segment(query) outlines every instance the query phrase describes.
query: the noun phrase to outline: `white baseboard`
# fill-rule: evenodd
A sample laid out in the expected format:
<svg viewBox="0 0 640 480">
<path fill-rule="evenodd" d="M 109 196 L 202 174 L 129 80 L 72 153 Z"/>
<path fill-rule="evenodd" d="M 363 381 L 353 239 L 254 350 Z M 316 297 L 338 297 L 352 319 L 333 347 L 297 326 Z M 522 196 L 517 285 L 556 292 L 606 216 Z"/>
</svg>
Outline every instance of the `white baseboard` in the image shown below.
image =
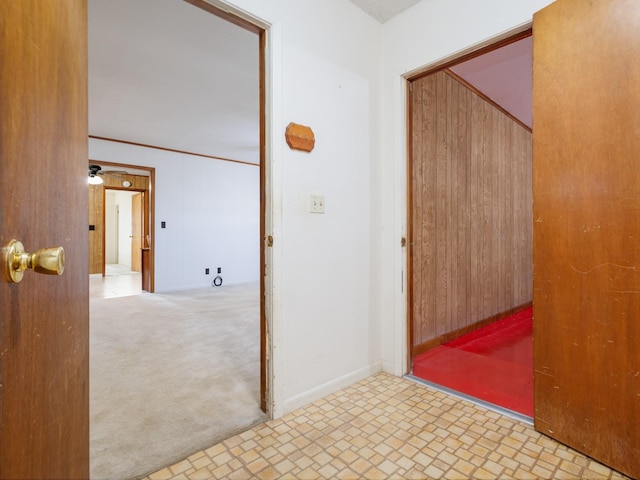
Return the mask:
<svg viewBox="0 0 640 480">
<path fill-rule="evenodd" d="M 230 282 L 224 281 L 222 286 L 214 286 L 209 283 L 205 284 L 198 284 L 188 285 L 176 287 L 162 287 L 158 288 L 156 285 L 155 293 L 177 293 L 190 291 L 195 290 L 201 290 L 209 288 L 213 290 L 218 289 L 224 289 L 224 287 L 244 285 L 253 285 L 257 286 L 260 284 L 256 281 L 232 281 Z M 215 276 L 211 279 L 215 278 Z"/>
<path fill-rule="evenodd" d="M 363 379 L 382 371 L 382 366 L 381 362 L 376 362 L 332 380 L 323 384 L 301 393 L 287 399 L 283 403 L 283 414 L 285 414 L 349 386 Z"/>
</svg>

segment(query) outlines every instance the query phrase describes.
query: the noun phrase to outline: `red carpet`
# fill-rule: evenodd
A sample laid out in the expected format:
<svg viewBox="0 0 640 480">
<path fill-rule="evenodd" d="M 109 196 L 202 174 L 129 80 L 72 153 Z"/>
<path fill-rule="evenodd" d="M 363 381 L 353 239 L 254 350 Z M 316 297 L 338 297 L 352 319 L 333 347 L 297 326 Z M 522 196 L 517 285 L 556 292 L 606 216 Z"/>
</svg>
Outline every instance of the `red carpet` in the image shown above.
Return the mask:
<svg viewBox="0 0 640 480">
<path fill-rule="evenodd" d="M 417 377 L 465 394 L 528 416 L 533 418 L 533 361 L 532 308 L 529 308 L 451 341 L 417 356 L 414 360 L 413 375 Z"/>
</svg>

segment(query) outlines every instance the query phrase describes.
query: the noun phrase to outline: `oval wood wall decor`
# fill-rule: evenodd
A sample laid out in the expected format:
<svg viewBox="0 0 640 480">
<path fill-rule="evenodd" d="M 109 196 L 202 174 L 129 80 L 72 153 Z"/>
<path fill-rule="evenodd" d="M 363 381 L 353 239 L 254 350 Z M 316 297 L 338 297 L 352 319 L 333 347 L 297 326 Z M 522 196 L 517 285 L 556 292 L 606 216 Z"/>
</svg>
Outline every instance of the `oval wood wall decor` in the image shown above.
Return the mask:
<svg viewBox="0 0 640 480">
<path fill-rule="evenodd" d="M 286 129 L 285 136 L 287 143 L 291 149 L 295 149 L 310 152 L 313 150 L 315 143 L 315 139 L 314 134 L 311 128 L 307 126 L 301 125 L 291 122 Z"/>
</svg>

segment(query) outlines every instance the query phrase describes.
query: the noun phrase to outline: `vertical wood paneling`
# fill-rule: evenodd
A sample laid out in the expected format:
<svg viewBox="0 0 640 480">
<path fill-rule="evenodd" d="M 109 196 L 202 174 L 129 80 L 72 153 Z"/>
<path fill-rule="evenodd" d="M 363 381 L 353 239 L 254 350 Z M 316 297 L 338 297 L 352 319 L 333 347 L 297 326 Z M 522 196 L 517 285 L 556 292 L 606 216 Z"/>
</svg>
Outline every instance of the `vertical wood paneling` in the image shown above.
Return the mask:
<svg viewBox="0 0 640 480">
<path fill-rule="evenodd" d="M 453 92 L 456 101 L 454 108 L 457 113 L 455 120 L 452 124 L 454 132 L 453 139 L 452 160 L 455 159 L 455 170 L 453 174 L 453 195 L 455 199 L 455 210 L 456 216 L 454 233 L 456 238 L 453 249 L 456 270 L 453 278 L 455 286 L 453 293 L 453 299 L 452 320 L 466 317 L 468 266 L 468 261 L 466 248 L 467 244 L 468 205 L 466 196 L 468 191 L 467 174 L 468 157 L 465 152 L 466 112 L 465 89 L 456 89 L 454 84 Z"/>
<path fill-rule="evenodd" d="M 409 111 L 408 122 L 408 142 L 411 152 L 408 163 L 408 176 L 416 179 L 420 178 L 419 182 L 422 182 L 421 171 L 422 163 L 415 164 L 412 160 L 414 154 L 419 157 L 424 154 L 421 148 L 423 142 L 420 141 L 422 133 L 422 126 L 419 121 L 419 127 L 415 128 L 411 126 L 421 119 L 422 101 L 421 89 L 408 83 L 408 96 L 414 100 L 415 107 Z M 407 185 L 408 233 L 408 239 L 414 236 L 411 231 L 420 231 L 422 227 L 420 218 L 415 215 L 413 204 L 422 204 L 420 192 L 413 192 L 411 184 Z M 412 291 L 408 290 L 407 295 L 411 310 L 416 311 L 418 315 L 422 316 L 422 312 L 421 303 L 416 301 L 411 295 Z M 414 334 L 421 338 L 423 325 L 416 325 L 416 330 L 421 330 L 414 333 L 414 329 L 408 326 L 408 341 L 411 346 L 413 343 Z M 416 275 L 417 288 L 421 289 L 424 274 Z M 407 274 L 409 278 L 415 275 L 412 271 L 413 265 L 409 265 Z M 419 245 L 409 246 L 409 249 L 420 249 Z M 418 254 L 422 255 L 422 251 Z"/>
<path fill-rule="evenodd" d="M 422 188 L 414 192 L 413 203 L 422 206 L 420 210 L 412 209 L 414 215 L 412 224 L 419 240 L 415 244 L 415 248 L 423 260 L 417 267 L 417 276 L 420 290 L 430 291 L 436 288 L 436 240 L 433 236 L 426 234 L 435 228 L 436 218 L 436 195 L 424 196 Z M 432 157 L 436 154 L 435 137 L 436 99 L 434 84 L 423 84 L 416 89 L 417 103 L 414 111 L 414 122 L 417 126 L 414 132 L 414 142 L 416 155 Z M 434 296 L 417 296 L 415 300 L 414 307 L 420 316 L 426 320 L 418 325 L 418 338 L 427 337 L 435 334 L 435 325 L 432 320 L 435 318 L 436 304 Z M 414 177 L 420 179 L 418 184 L 427 186 L 429 190 L 434 191 L 436 186 L 436 163 L 414 162 Z"/>
<path fill-rule="evenodd" d="M 493 149 L 493 141 L 494 128 L 492 115 L 486 104 L 482 101 L 481 106 L 483 113 L 483 132 L 481 150 L 482 172 L 482 182 L 480 186 L 482 196 L 483 222 L 479 233 L 483 241 L 481 251 L 480 266 L 482 270 L 481 282 L 483 289 L 481 317 L 488 317 L 495 295 L 493 284 L 494 280 L 497 276 L 497 272 L 493 271 L 493 235 L 495 227 L 493 223 L 492 192 L 491 180 L 494 175 L 494 162 L 490 161 L 494 154 Z"/>
<path fill-rule="evenodd" d="M 102 273 L 102 259 L 104 248 L 104 219 L 103 215 L 104 205 L 104 189 L 102 185 L 89 185 L 89 226 L 93 226 L 94 230 L 89 230 L 89 273 L 92 274 Z"/>
<path fill-rule="evenodd" d="M 482 112 L 479 106 L 480 100 L 477 95 L 471 95 L 470 105 L 471 115 L 471 122 L 467 138 L 468 138 L 471 176 L 470 175 L 469 190 L 470 215 L 469 234 L 471 247 L 470 254 L 470 272 L 469 313 L 482 311 L 482 295 L 483 287 L 481 265 L 481 252 L 482 240 L 478 233 L 483 222 L 482 217 L 483 212 L 480 189 L 483 167 L 481 160 L 481 151 L 476 148 L 471 148 L 471 145 L 476 145 L 481 142 L 483 129 L 477 128 L 471 128 L 471 126 L 480 124 L 482 120 Z"/>
<path fill-rule="evenodd" d="M 437 220 L 437 197 L 433 195 L 423 195 L 422 212 L 416 212 L 416 215 L 426 216 L 421 229 L 421 243 L 423 247 L 422 251 L 425 255 L 423 260 L 428 277 L 424 287 L 430 290 L 436 289 L 437 282 L 437 238 L 426 234 L 435 228 Z M 424 93 L 423 100 L 423 121 L 427 128 L 424 131 L 424 154 L 432 158 L 437 154 L 436 133 L 437 129 L 436 120 L 437 116 L 436 101 L 436 85 L 426 84 L 423 88 Z M 426 331 L 426 335 L 435 335 L 436 330 L 435 319 L 437 305 L 435 296 L 424 296 L 423 301 L 425 305 L 425 314 L 429 316 Z M 434 192 L 437 184 L 437 162 L 428 163 L 418 162 L 423 164 L 424 184 L 429 186 L 430 191 Z"/>
<path fill-rule="evenodd" d="M 429 320 L 433 326 L 434 336 L 438 334 L 441 329 L 449 323 L 447 304 L 449 294 L 448 269 L 447 219 L 448 215 L 447 204 L 447 152 L 446 145 L 447 121 L 448 117 L 446 106 L 447 97 L 443 77 L 439 75 L 436 79 L 436 116 L 435 121 L 436 129 L 434 133 L 436 145 L 436 156 L 435 160 L 436 180 L 435 192 L 436 196 L 436 224 L 433 233 L 436 243 L 436 269 L 435 290 L 439 294 L 434 296 L 436 304 L 435 318 Z M 433 192 L 425 190 L 422 196 L 427 196 Z"/>
<path fill-rule="evenodd" d="M 412 81 L 411 97 L 412 153 L 410 175 L 410 256 L 411 268 L 410 291 L 411 331 L 414 353 L 434 340 L 478 322 L 527 303 L 532 300 L 532 254 L 531 133 L 443 71 Z"/>
<path fill-rule="evenodd" d="M 452 329 L 456 312 L 457 288 L 457 280 L 459 276 L 457 261 L 456 262 L 458 231 L 457 227 L 459 205 L 457 201 L 458 179 L 457 175 L 458 161 L 456 138 L 458 111 L 457 92 L 454 85 L 449 82 L 449 77 L 444 76 L 447 92 L 447 100 L 446 108 L 449 113 L 447 121 L 447 193 L 446 198 L 448 218 L 446 220 L 448 226 L 452 224 L 453 228 L 447 228 L 447 262 L 449 269 L 448 283 L 449 287 L 448 292 L 447 310 L 448 316 L 447 329 Z"/>
</svg>

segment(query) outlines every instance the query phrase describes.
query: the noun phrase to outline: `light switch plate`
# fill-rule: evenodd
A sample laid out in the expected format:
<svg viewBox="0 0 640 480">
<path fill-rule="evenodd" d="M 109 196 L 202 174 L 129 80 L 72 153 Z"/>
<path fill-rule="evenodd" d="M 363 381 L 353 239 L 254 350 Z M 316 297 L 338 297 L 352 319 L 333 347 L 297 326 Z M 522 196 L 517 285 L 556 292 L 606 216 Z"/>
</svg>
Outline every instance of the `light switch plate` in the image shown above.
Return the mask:
<svg viewBox="0 0 640 480">
<path fill-rule="evenodd" d="M 314 213 L 325 214 L 325 199 L 323 195 L 311 194 L 310 197 L 310 205 L 309 209 L 310 213 Z"/>
</svg>

